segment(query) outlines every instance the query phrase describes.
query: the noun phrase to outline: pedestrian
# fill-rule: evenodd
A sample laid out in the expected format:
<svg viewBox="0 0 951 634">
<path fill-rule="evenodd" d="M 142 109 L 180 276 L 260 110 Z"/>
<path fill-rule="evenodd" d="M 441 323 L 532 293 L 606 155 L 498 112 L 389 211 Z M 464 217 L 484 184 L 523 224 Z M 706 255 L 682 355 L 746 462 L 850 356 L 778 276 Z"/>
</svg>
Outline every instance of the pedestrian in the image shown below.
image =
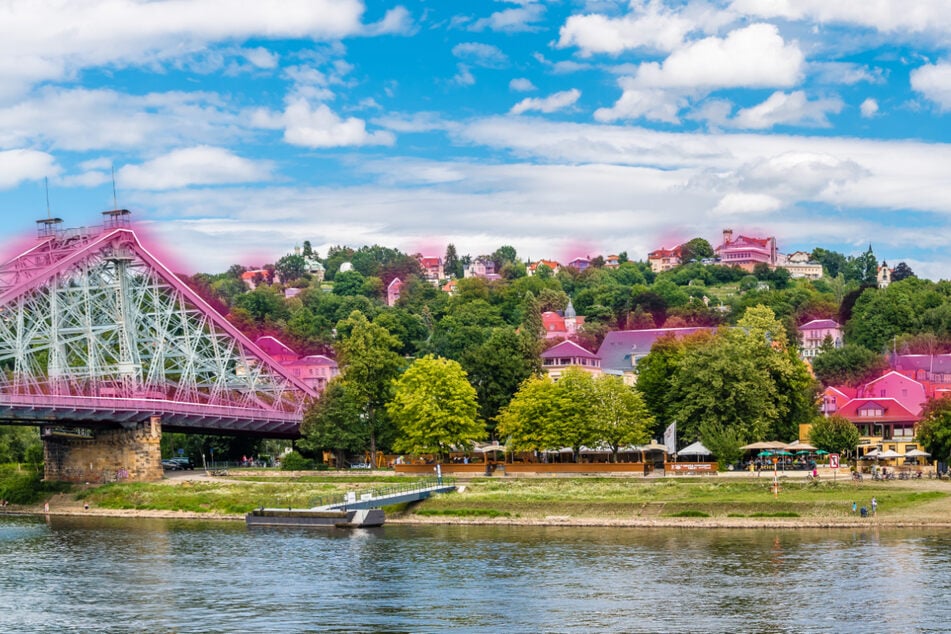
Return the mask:
<svg viewBox="0 0 951 634">
<path fill-rule="evenodd" d="M 436 474 L 437 478 L 437 482 L 440 486 L 442 483 L 442 478 L 441 465 L 437 462 L 435 469 Z"/>
<path fill-rule="evenodd" d="M 871 507 L 872 515 L 874 516 L 876 515 L 877 507 L 877 501 L 875 497 L 873 497 L 871 501 Z"/>
<path fill-rule="evenodd" d="M 854 500 L 852 503 L 852 513 L 855 514 L 857 510 L 857 504 Z"/>
</svg>

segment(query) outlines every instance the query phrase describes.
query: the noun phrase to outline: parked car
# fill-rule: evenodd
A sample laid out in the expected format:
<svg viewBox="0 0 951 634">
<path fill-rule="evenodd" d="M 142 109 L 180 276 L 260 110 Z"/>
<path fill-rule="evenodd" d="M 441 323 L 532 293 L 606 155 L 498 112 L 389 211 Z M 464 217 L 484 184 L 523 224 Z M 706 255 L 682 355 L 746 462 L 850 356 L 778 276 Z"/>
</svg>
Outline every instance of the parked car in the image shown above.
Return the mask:
<svg viewBox="0 0 951 634">
<path fill-rule="evenodd" d="M 164 470 L 180 470 L 183 468 L 180 464 L 175 461 L 166 459 L 161 461 L 161 465 Z"/>
<path fill-rule="evenodd" d="M 179 469 L 186 470 L 192 470 L 195 468 L 189 457 L 174 457 L 168 460 L 177 464 Z"/>
</svg>

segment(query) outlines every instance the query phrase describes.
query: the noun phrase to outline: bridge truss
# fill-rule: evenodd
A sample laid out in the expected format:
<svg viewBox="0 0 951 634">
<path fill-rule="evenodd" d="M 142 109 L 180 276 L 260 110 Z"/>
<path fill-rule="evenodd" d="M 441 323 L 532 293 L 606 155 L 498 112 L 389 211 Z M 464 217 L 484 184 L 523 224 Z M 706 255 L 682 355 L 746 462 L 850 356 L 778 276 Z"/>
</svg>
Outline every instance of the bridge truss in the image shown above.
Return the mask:
<svg viewBox="0 0 951 634">
<path fill-rule="evenodd" d="M 278 437 L 296 437 L 307 401 L 316 395 L 311 389 L 270 358 L 144 248 L 130 224 L 127 210 L 105 212 L 105 225 L 91 229 L 59 230 L 56 219 L 41 222 L 37 242 L 0 266 L 0 423 L 96 425 L 140 422 L 158 414 L 166 431 L 248 433 Z"/>
</svg>

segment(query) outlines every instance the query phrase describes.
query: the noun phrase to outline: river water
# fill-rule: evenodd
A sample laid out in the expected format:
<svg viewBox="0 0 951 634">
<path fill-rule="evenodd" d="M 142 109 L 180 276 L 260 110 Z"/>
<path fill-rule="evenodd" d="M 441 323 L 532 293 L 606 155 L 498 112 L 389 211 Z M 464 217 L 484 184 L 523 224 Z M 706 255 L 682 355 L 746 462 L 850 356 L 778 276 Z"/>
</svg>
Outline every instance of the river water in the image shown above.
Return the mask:
<svg viewBox="0 0 951 634">
<path fill-rule="evenodd" d="M 0 518 L 0 632 L 597 632 L 945 632 L 951 627 L 951 535 L 943 531 L 879 530 L 740 530 L 390 525 L 370 530 L 251 529 L 240 523 L 136 519 L 7 517 Z"/>
</svg>

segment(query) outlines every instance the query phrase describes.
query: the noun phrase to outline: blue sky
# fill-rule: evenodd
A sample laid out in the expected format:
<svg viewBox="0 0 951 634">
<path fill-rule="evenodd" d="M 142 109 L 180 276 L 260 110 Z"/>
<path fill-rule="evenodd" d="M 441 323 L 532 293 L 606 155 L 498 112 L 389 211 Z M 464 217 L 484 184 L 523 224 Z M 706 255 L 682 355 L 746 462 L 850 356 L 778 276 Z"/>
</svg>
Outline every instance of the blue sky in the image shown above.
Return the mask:
<svg viewBox="0 0 951 634">
<path fill-rule="evenodd" d="M 69 226 L 92 225 L 113 205 L 111 170 L 115 169 L 119 201 L 184 273 L 273 262 L 306 239 L 323 255 L 330 244 L 380 244 L 440 256 L 449 242 L 474 256 L 510 243 L 523 258 L 561 258 L 623 252 L 638 260 L 649 251 L 700 235 L 715 244 L 723 227 L 751 235 L 774 235 L 784 253 L 819 246 L 857 255 L 869 245 L 892 265 L 905 260 L 920 276 L 951 278 L 951 138 L 951 14 L 945 0 L 505 1 L 418 0 L 364 3 L 358 0 L 190 1 L 77 0 L 49 2 L 13 1 L 0 4 L 0 198 L 7 237 L 30 232 L 46 212 L 45 178 L 52 212 Z"/>
</svg>

